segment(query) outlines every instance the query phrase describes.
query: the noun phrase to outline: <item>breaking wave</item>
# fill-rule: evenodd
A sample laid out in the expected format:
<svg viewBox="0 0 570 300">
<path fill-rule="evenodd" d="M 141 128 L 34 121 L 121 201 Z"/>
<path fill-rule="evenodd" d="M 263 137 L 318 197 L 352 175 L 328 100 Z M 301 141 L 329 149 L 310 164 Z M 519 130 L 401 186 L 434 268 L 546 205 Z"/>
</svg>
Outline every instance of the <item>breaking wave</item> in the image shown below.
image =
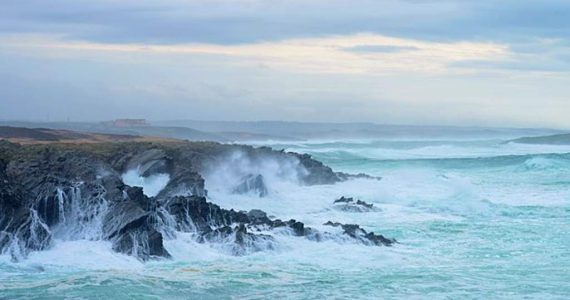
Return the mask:
<svg viewBox="0 0 570 300">
<path fill-rule="evenodd" d="M 491 141 L 389 141 L 360 143 L 312 143 L 292 145 L 277 144 L 273 147 L 308 153 L 339 171 L 364 172 L 384 177 L 380 180 L 356 179 L 332 185 L 303 186 L 298 179 L 306 172 L 295 160 L 252 159 L 237 151 L 210 166 L 204 176 L 209 199 L 223 208 L 241 210 L 260 209 L 272 216 L 298 220 L 318 230 L 328 230 L 336 234 L 336 238 L 319 243 L 292 237 L 286 232 L 261 232 L 275 239 L 248 243 L 243 256 L 235 256 L 233 236 L 226 236 L 200 243 L 192 231 L 178 229 L 164 212 L 159 219 L 166 237 L 163 243 L 173 259 L 143 263 L 133 257 L 114 252 L 110 242 L 101 240 L 101 218 L 108 208 L 103 196 L 91 198 L 81 193 L 81 185 L 55 191 L 52 196 L 63 205 L 58 206 L 59 226 L 53 227 L 54 243 L 49 250 L 31 253 L 21 264 L 13 264 L 7 255 L 0 256 L 0 290 L 12 291 L 16 297 L 30 290 L 44 291 L 48 297 L 64 292 L 72 296 L 89 298 L 98 286 L 115 296 L 135 297 L 143 295 L 208 298 L 219 296 L 249 298 L 308 294 L 334 298 L 353 294 L 368 298 L 434 294 L 441 297 L 461 298 L 475 289 L 493 295 L 499 290 L 514 290 L 520 295 L 560 295 L 570 292 L 565 284 L 570 279 L 567 273 L 568 209 L 570 205 L 570 155 L 565 147 L 522 146 Z M 397 247 L 371 248 L 347 241 L 340 232 L 323 225 L 330 220 L 347 224 L 360 224 L 369 231 L 377 230 L 401 241 Z M 121 176 L 126 184 L 142 187 L 146 195 L 157 195 L 171 179 L 165 174 L 144 178 L 134 169 Z M 361 213 L 349 213 L 332 208 L 333 201 L 342 196 L 350 196 L 373 204 L 378 210 Z M 269 193 L 263 197 L 256 193 L 237 193 L 235 189 L 250 174 L 261 175 Z M 85 207 L 87 198 L 98 205 Z M 548 292 L 544 292 L 544 281 L 551 283 Z M 494 283 L 486 279 L 493 273 Z M 463 294 L 457 287 L 466 287 Z"/>
<path fill-rule="evenodd" d="M 122 179 L 125 184 L 132 186 L 142 187 L 144 194 L 150 197 L 153 197 L 159 194 L 159 192 L 165 188 L 170 180 L 169 174 L 153 174 L 147 177 L 143 177 L 138 169 L 131 169 L 126 172 L 122 175 Z"/>
</svg>

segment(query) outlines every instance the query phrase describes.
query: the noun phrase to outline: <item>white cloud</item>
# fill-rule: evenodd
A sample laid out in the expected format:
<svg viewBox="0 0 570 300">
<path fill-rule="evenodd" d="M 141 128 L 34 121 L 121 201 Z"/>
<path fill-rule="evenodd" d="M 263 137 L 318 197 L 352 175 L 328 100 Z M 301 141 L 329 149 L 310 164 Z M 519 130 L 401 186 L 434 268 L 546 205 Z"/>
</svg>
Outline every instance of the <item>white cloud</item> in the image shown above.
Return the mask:
<svg viewBox="0 0 570 300">
<path fill-rule="evenodd" d="M 0 76 L 4 85 L 0 90 L 0 118 L 41 118 L 49 113 L 52 117 L 88 120 L 130 116 L 157 119 L 201 119 L 244 120 L 277 119 L 305 121 L 366 121 L 389 123 L 570 127 L 567 116 L 570 78 L 567 72 L 545 72 L 519 65 L 522 59 L 532 63 L 546 56 L 541 47 L 526 47 L 526 52 L 516 51 L 510 45 L 487 42 L 437 42 L 389 37 L 375 34 L 358 34 L 315 38 L 300 38 L 281 41 L 239 45 L 224 45 L 192 43 L 171 45 L 122 44 L 100 43 L 68 40 L 65 36 L 25 35 L 0 36 Z M 564 55 L 558 40 L 555 47 L 544 46 L 556 55 Z M 367 51 L 351 51 L 356 47 L 368 47 Z"/>
<path fill-rule="evenodd" d="M 263 65 L 273 69 L 291 72 L 317 73 L 364 74 L 384 74 L 393 72 L 446 73 L 470 72 L 467 68 L 448 68 L 451 64 L 464 61 L 488 61 L 495 62 L 509 59 L 512 55 L 507 45 L 494 43 L 466 42 L 456 42 L 442 43 L 390 37 L 374 34 L 364 34 L 315 38 L 288 39 L 284 41 L 237 45 L 191 44 L 159 45 L 94 43 L 92 42 L 68 41 L 61 37 L 53 36 L 9 36 L 2 39 L 3 48 L 21 52 L 31 51 L 38 55 L 101 55 L 101 53 L 140 53 L 150 55 L 214 55 L 231 57 L 240 59 L 240 63 Z M 377 46 L 409 49 L 405 51 L 373 52 L 354 52 L 347 49 L 364 46 Z"/>
</svg>

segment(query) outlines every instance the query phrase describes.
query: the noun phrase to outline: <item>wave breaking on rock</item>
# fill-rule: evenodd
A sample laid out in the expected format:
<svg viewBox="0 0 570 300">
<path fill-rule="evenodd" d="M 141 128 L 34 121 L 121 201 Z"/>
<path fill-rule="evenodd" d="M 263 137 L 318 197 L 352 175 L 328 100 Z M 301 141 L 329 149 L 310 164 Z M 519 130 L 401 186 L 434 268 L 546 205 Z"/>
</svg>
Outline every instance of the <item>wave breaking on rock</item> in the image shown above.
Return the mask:
<svg viewBox="0 0 570 300">
<path fill-rule="evenodd" d="M 151 143 L 113 143 L 65 145 L 59 144 L 22 146 L 0 141 L 0 253 L 10 255 L 14 261 L 25 259 L 30 252 L 45 250 L 52 247 L 56 240 L 110 240 L 114 251 L 133 256 L 142 261 L 171 257 L 163 242 L 168 239 L 176 239 L 180 233 L 190 233 L 196 242 L 210 244 L 232 255 L 243 255 L 276 248 L 278 243 L 275 236 L 285 234 L 316 241 L 335 240 L 340 234 L 354 242 L 366 245 L 391 245 L 396 241 L 363 230 L 358 225 L 328 224 L 342 228 L 342 233 L 315 230 L 296 220 L 281 220 L 255 209 L 248 212 L 222 208 L 208 201 L 204 173 L 210 178 L 217 175 L 226 181 L 230 192 L 263 197 L 271 192 L 266 183 L 276 180 L 292 180 L 303 185 L 332 184 L 346 180 L 353 175 L 338 173 L 307 155 L 272 150 L 266 147 L 254 147 L 203 142 Z"/>
</svg>

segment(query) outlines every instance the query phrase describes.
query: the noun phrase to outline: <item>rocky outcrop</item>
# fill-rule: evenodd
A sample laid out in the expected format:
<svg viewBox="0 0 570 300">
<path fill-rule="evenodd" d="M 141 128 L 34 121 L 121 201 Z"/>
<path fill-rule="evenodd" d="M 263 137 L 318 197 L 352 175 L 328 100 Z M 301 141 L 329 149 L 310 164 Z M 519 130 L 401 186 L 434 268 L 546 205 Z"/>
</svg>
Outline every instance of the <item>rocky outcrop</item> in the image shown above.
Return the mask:
<svg viewBox="0 0 570 300">
<path fill-rule="evenodd" d="M 237 186 L 233 188 L 232 192 L 236 194 L 254 194 L 260 197 L 264 197 L 268 195 L 268 190 L 266 186 L 262 174 L 253 175 L 255 174 L 248 174 L 242 178 Z"/>
<path fill-rule="evenodd" d="M 171 257 L 164 245 L 164 240 L 176 238 L 177 232 L 190 232 L 197 242 L 206 243 L 235 255 L 243 255 L 276 247 L 275 235 L 284 234 L 301 237 L 316 241 L 335 238 L 335 232 L 321 232 L 295 220 L 284 221 L 270 218 L 261 210 L 246 212 L 225 209 L 207 201 L 203 178 L 200 174 L 208 166 L 224 160 L 237 150 L 253 165 L 276 161 L 298 172 L 302 184 L 327 184 L 343 180 L 329 168 L 307 156 L 274 151 L 268 148 L 204 143 L 118 143 L 65 145 L 61 144 L 20 146 L 0 141 L 0 253 L 12 255 L 15 260 L 24 259 L 30 251 L 40 251 L 51 247 L 54 240 L 108 240 L 115 251 L 134 256 L 143 261 Z M 164 189 L 155 197 L 146 197 L 141 188 L 125 185 L 120 175 L 135 168 L 142 177 L 168 173 L 170 180 Z M 388 245 L 390 240 L 363 230 L 356 225 L 340 225 L 349 239 L 369 245 Z M 253 173 L 243 178 L 243 182 L 233 190 L 240 193 L 255 193 L 261 197 L 268 193 L 262 175 Z"/>
<path fill-rule="evenodd" d="M 223 209 L 217 205 L 207 202 L 205 197 L 190 196 L 192 197 L 176 197 L 168 201 L 165 206 L 166 210 L 174 217 L 178 231 L 194 232 L 197 237 L 197 241 L 203 243 L 210 243 L 221 245 L 233 255 L 242 255 L 250 253 L 274 248 L 275 241 L 273 237 L 269 235 L 260 233 L 263 230 L 271 229 L 272 221 L 267 218 L 264 212 L 256 210 L 249 213 Z"/>
<path fill-rule="evenodd" d="M 344 234 L 355 240 L 356 240 L 368 245 L 374 245 L 379 246 L 383 245 L 386 246 L 390 246 L 398 242 L 394 239 L 387 238 L 382 235 L 376 234 L 372 232 L 368 232 L 363 229 L 358 225 L 354 224 L 341 224 L 341 223 L 329 221 L 323 225 L 327 226 L 338 227 L 342 229 Z"/>
<path fill-rule="evenodd" d="M 336 240 L 335 233 L 322 232 L 310 227 L 306 227 L 304 223 L 294 220 L 283 221 L 279 219 L 270 219 L 265 212 L 258 210 L 252 210 L 247 213 L 238 211 L 222 209 L 218 205 L 207 202 L 205 197 L 190 196 L 192 197 L 177 197 L 170 200 L 164 207 L 175 219 L 177 230 L 196 233 L 200 242 L 224 244 L 230 249 L 233 255 L 239 255 L 273 248 L 275 243 L 273 236 L 265 233 L 294 235 L 316 241 Z M 388 246 L 395 242 L 382 236 L 367 232 L 356 225 L 346 225 L 330 222 L 325 225 L 340 226 L 344 230 L 344 234 L 353 240 L 367 245 Z"/>
<path fill-rule="evenodd" d="M 0 253 L 9 253 L 15 261 L 24 257 L 31 251 L 43 250 L 48 247 L 51 242 L 51 233 L 48 227 L 39 217 L 37 211 L 32 208 L 26 206 L 22 195 L 18 193 L 17 188 L 18 183 L 13 181 L 6 173 L 6 163 L 0 159 Z"/>
<path fill-rule="evenodd" d="M 361 212 L 380 211 L 374 205 L 358 199 L 356 200 L 351 197 L 346 197 L 342 196 L 342 197 L 338 199 L 333 202 L 333 207 L 338 210 L 348 212 Z"/>
<path fill-rule="evenodd" d="M 308 185 L 325 184 L 330 184 L 342 181 L 343 179 L 329 167 L 318 161 L 313 159 L 309 154 L 304 154 L 290 153 L 298 158 L 300 164 L 305 168 L 307 172 L 302 177 L 303 182 Z"/>
<path fill-rule="evenodd" d="M 161 148 L 154 145 L 148 145 L 146 148 L 144 144 L 128 152 L 119 152 L 112 156 L 111 160 L 114 167 L 122 173 L 124 173 L 130 170 L 135 170 L 142 177 L 148 177 L 159 174 L 169 174 L 170 180 L 167 185 L 160 193 L 157 197 L 164 198 L 182 195 L 196 195 L 205 196 L 206 192 L 204 186 L 204 181 L 197 171 L 194 161 L 184 156 L 181 149 L 175 148 Z"/>
<path fill-rule="evenodd" d="M 50 148 L 32 149 L 25 148 L 10 149 L 2 148 L 3 153 L 2 189 L 9 192 L 1 194 L 0 215 L 1 222 L 0 227 L 3 237 L 0 243 L 0 251 L 5 252 L 9 251 L 15 260 L 25 256 L 30 250 L 42 250 L 50 246 L 53 235 L 56 234 L 54 226 L 65 223 L 69 230 L 57 232 L 61 238 L 86 238 L 81 229 L 91 227 L 95 217 L 105 198 L 113 198 L 120 194 L 119 188 L 123 185 L 120 178 L 112 176 L 112 170 L 108 170 L 93 157 L 77 153 L 73 151 L 56 151 Z M 104 179 L 97 174 L 110 172 L 110 176 Z M 77 193 L 80 185 L 83 196 Z M 15 159 L 10 154 L 17 155 Z"/>
<path fill-rule="evenodd" d="M 125 169 L 137 169 L 140 175 L 144 177 L 150 176 L 154 174 L 163 173 L 169 173 L 172 169 L 172 161 L 163 149 L 150 149 L 135 155 L 129 159 Z"/>
<path fill-rule="evenodd" d="M 153 200 L 144 195 L 141 188 L 137 187 L 129 187 L 126 191 L 124 200 L 114 203 L 105 217 L 103 228 L 104 239 L 112 240 L 115 251 L 135 256 L 142 260 L 146 260 L 156 257 L 169 257 L 170 255 L 163 245 L 163 235 L 159 231 L 161 223 L 157 222 L 158 206 Z"/>
<path fill-rule="evenodd" d="M 352 174 L 345 173 L 341 172 L 337 172 L 336 175 L 342 180 L 340 181 L 345 181 L 351 179 L 359 179 L 378 180 L 382 180 L 382 177 L 374 176 L 369 175 L 364 173 Z"/>
</svg>

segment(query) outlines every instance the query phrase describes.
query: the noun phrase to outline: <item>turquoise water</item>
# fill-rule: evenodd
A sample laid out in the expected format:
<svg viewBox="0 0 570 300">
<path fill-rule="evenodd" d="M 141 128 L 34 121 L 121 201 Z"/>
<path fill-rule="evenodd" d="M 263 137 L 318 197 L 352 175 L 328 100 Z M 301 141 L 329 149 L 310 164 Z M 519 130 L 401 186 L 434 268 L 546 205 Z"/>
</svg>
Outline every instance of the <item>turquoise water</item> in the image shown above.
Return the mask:
<svg viewBox="0 0 570 300">
<path fill-rule="evenodd" d="M 379 141 L 276 143 L 271 147 L 310 154 L 337 170 L 356 173 L 363 172 L 383 177 L 382 181 L 354 180 L 330 186 L 301 186 L 280 173 L 269 179 L 270 196 L 263 199 L 229 194 L 212 174 L 205 179 L 212 201 L 228 208 L 244 209 L 259 208 L 281 218 L 296 218 L 317 229 L 327 230 L 321 225 L 328 220 L 360 224 L 365 228 L 397 239 L 401 242 L 393 247 L 368 247 L 338 240 L 318 243 L 295 237 L 276 235 L 279 248 L 241 257 L 228 256 L 223 250 L 223 245 L 196 244 L 190 235 L 180 234 L 176 240 L 166 241 L 166 246 L 174 259 L 143 264 L 129 257 L 113 253 L 105 241 L 56 241 L 49 251 L 34 253 L 24 262 L 12 264 L 7 257 L 0 257 L 0 299 L 75 299 L 108 298 L 159 299 L 252 299 L 275 298 L 314 299 L 430 298 L 435 299 L 568 299 L 570 295 L 570 156 L 570 147 L 509 144 L 499 140 L 393 140 Z M 355 197 L 372 203 L 382 211 L 363 213 L 349 213 L 331 209 L 332 201 L 342 195 Z"/>
</svg>

